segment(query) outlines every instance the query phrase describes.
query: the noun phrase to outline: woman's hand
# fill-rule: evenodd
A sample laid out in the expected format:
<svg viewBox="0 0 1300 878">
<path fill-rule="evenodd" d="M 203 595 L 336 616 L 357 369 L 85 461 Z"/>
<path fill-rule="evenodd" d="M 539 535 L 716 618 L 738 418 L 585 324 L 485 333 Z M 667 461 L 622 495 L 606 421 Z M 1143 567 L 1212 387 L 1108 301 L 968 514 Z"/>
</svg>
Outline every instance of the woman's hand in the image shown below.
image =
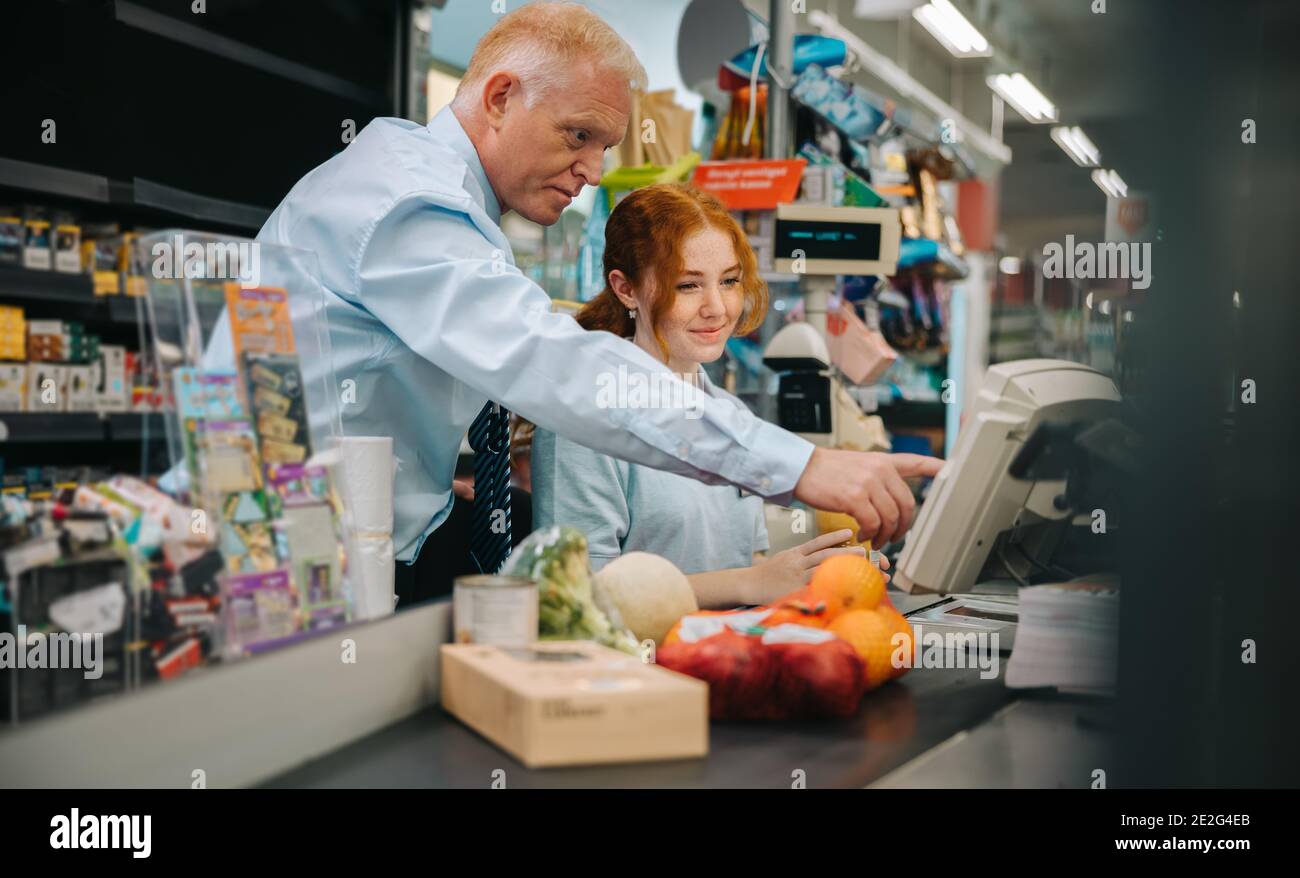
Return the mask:
<svg viewBox="0 0 1300 878">
<path fill-rule="evenodd" d="M 797 547 L 780 552 L 751 567 L 745 603 L 757 605 L 767 604 L 802 587 L 818 564 L 830 557 L 843 554 L 855 554 L 864 558 L 867 552 L 863 547 L 841 545 L 853 537 L 851 529 L 845 529 L 818 536 Z M 881 555 L 884 568 L 888 566 Z"/>
</svg>

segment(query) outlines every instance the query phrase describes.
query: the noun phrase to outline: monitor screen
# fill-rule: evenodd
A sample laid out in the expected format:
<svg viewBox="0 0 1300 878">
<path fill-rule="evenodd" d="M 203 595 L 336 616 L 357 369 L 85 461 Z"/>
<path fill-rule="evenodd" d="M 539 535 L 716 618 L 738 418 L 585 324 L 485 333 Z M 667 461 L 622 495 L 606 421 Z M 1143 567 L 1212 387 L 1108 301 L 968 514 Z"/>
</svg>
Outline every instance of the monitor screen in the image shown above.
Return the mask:
<svg viewBox="0 0 1300 878">
<path fill-rule="evenodd" d="M 798 249 L 808 259 L 849 260 L 880 260 L 881 225 L 877 223 L 826 221 L 798 219 L 778 219 L 775 228 L 775 252 L 778 257 L 791 258 Z"/>
</svg>

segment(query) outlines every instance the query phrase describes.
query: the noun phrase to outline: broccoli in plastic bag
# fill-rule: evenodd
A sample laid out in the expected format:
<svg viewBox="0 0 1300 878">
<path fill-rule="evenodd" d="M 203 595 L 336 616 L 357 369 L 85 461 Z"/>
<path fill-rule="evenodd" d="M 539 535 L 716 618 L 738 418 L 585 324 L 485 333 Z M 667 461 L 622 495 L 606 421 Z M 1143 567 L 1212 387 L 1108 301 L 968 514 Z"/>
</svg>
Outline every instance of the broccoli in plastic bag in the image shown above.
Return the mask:
<svg viewBox="0 0 1300 878">
<path fill-rule="evenodd" d="M 505 573 L 530 578 L 537 582 L 539 593 L 539 631 L 541 639 L 562 640 L 591 640 L 634 655 L 639 651 L 636 639 L 623 625 L 614 608 L 601 608 L 594 596 L 585 536 L 575 528 L 556 525 L 533 532 L 514 549 L 506 565 Z"/>
</svg>

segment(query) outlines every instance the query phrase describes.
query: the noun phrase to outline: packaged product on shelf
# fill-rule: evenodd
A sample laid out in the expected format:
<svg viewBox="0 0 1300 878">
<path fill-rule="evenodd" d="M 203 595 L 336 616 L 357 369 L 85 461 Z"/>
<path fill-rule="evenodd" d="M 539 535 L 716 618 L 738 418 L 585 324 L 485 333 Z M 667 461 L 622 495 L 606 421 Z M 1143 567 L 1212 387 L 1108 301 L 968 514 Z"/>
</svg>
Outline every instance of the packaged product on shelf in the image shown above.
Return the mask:
<svg viewBox="0 0 1300 878">
<path fill-rule="evenodd" d="M 25 211 L 24 222 L 23 253 L 23 268 L 39 270 L 50 270 L 52 266 L 51 224 L 40 208 L 29 208 Z"/>
<path fill-rule="evenodd" d="M 71 214 L 56 214 L 53 243 L 53 266 L 56 271 L 75 274 L 81 272 L 81 255 L 80 250 L 81 228 Z"/>
<path fill-rule="evenodd" d="M 865 89 L 837 79 L 815 64 L 810 64 L 797 79 L 791 91 L 791 96 L 832 122 L 850 138 L 856 140 L 867 140 L 883 132 L 889 125 L 889 104 Z"/>
<path fill-rule="evenodd" d="M 0 360 L 26 361 L 26 339 L 27 327 L 24 317 L 24 312 L 22 308 L 13 306 L 0 306 Z"/>
<path fill-rule="evenodd" d="M 297 357 L 290 355 L 247 352 L 244 356 L 247 397 L 252 410 L 261 444 L 261 452 L 265 463 L 302 463 L 310 453 L 306 409 L 303 397 L 303 385 Z"/>
<path fill-rule="evenodd" d="M 83 224 L 81 246 L 81 271 L 91 275 L 95 296 L 115 295 L 121 292 L 121 273 L 119 269 L 119 256 L 122 240 L 118 224 L 114 223 Z"/>
<path fill-rule="evenodd" d="M 218 545 L 229 573 L 264 572 L 275 569 L 278 565 L 255 436 L 250 423 L 242 419 L 221 420 L 197 419 L 194 423 L 193 449 L 200 478 L 200 489 L 219 519 L 213 524 L 218 533 Z"/>
<path fill-rule="evenodd" d="M 245 351 L 263 353 L 291 354 L 295 351 L 287 293 L 284 289 L 266 288 L 243 288 L 238 283 L 225 283 L 225 297 L 230 319 L 230 329 L 235 356 L 240 357 Z"/>
<path fill-rule="evenodd" d="M 96 362 L 99 358 L 100 339 L 98 335 L 84 334 L 70 336 L 68 342 L 68 361 L 80 364 L 90 364 Z"/>
<path fill-rule="evenodd" d="M 231 573 L 267 572 L 277 568 L 278 562 L 271 523 L 268 515 L 264 490 L 246 490 L 227 494 L 221 499 L 218 546 L 226 562 L 226 570 Z"/>
<path fill-rule="evenodd" d="M 333 503 L 328 472 L 322 467 L 287 464 L 267 466 L 266 478 L 268 499 L 272 512 L 279 556 L 289 566 L 297 592 L 304 628 L 311 629 L 326 627 L 346 621 L 348 606 L 343 586 L 341 550 L 337 535 L 337 512 Z"/>
<path fill-rule="evenodd" d="M 26 410 L 32 412 L 61 412 L 67 410 L 67 367 L 44 362 L 30 362 L 27 368 Z"/>
<path fill-rule="evenodd" d="M 173 374 L 178 414 L 183 418 L 228 420 L 245 418 L 245 411 L 239 395 L 237 374 L 232 371 L 206 371 L 190 368 L 177 368 Z"/>
<path fill-rule="evenodd" d="M 23 410 L 27 366 L 23 364 L 0 363 L 0 411 L 9 412 L 18 412 Z"/>
<path fill-rule="evenodd" d="M 55 320 L 36 320 L 26 323 L 27 339 L 26 346 L 28 360 L 34 362 L 62 362 L 67 358 L 65 325 L 63 321 Z"/>
<path fill-rule="evenodd" d="M 288 572 L 283 569 L 267 572 L 226 577 L 222 591 L 223 607 L 226 623 L 227 646 L 235 653 L 290 636 L 296 631 L 293 590 Z"/>
<path fill-rule="evenodd" d="M 72 365 L 66 367 L 67 405 L 67 412 L 88 412 L 95 411 L 95 394 L 94 367 L 85 365 Z"/>
<path fill-rule="evenodd" d="M 195 444 L 196 450 L 201 456 L 201 469 L 204 479 L 201 489 L 215 497 L 235 492 L 260 490 L 263 485 L 255 438 L 250 423 L 244 419 L 233 419 L 228 421 L 208 420 L 199 422 L 196 427 Z"/>
<path fill-rule="evenodd" d="M 166 680 L 176 678 L 186 671 L 202 663 L 202 652 L 198 638 L 191 637 L 169 651 L 155 662 L 155 667 L 161 679 Z"/>
<path fill-rule="evenodd" d="M 135 244 L 139 236 L 137 232 L 127 232 L 122 235 L 118 251 L 117 266 L 118 271 L 125 279 L 125 292 L 127 296 L 141 297 L 146 296 L 148 291 L 147 278 L 147 270 L 143 262 L 141 255 L 137 253 Z"/>
<path fill-rule="evenodd" d="M 196 484 L 199 475 L 195 444 L 199 424 L 209 420 L 219 421 L 240 420 L 246 416 L 238 391 L 238 376 L 232 371 L 204 371 L 187 367 L 174 370 L 173 374 L 177 412 L 180 421 L 183 451 L 187 467 Z"/>
<path fill-rule="evenodd" d="M 17 266 L 23 264 L 24 234 L 24 227 L 22 219 L 18 211 L 11 206 L 0 206 L 0 265 Z"/>
<path fill-rule="evenodd" d="M 130 411 L 137 413 L 145 413 L 160 412 L 164 410 L 164 401 L 163 396 L 159 388 L 148 385 L 136 385 L 132 387 Z"/>
<path fill-rule="evenodd" d="M 130 407 L 130 399 L 127 388 L 126 369 L 126 350 L 123 346 L 105 345 L 100 347 L 98 380 L 95 405 L 97 410 L 103 412 L 126 412 Z"/>
</svg>

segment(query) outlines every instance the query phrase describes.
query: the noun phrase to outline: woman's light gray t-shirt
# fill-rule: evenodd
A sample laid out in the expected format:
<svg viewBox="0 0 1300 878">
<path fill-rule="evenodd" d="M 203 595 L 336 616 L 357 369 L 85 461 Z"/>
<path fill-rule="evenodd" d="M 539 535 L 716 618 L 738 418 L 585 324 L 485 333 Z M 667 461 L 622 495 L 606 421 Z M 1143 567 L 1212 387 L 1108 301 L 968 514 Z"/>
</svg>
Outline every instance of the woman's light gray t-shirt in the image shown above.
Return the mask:
<svg viewBox="0 0 1300 878">
<path fill-rule="evenodd" d="M 533 524 L 536 529 L 556 524 L 572 526 L 585 533 L 594 571 L 625 552 L 644 551 L 663 556 L 688 574 L 753 565 L 753 553 L 769 549 L 762 499 L 729 485 L 708 485 L 690 478 L 619 460 L 539 428 L 532 439 L 531 465 Z M 714 396 L 732 400 L 738 407 L 744 404 L 715 386 L 701 370 L 701 388 Z"/>
</svg>

